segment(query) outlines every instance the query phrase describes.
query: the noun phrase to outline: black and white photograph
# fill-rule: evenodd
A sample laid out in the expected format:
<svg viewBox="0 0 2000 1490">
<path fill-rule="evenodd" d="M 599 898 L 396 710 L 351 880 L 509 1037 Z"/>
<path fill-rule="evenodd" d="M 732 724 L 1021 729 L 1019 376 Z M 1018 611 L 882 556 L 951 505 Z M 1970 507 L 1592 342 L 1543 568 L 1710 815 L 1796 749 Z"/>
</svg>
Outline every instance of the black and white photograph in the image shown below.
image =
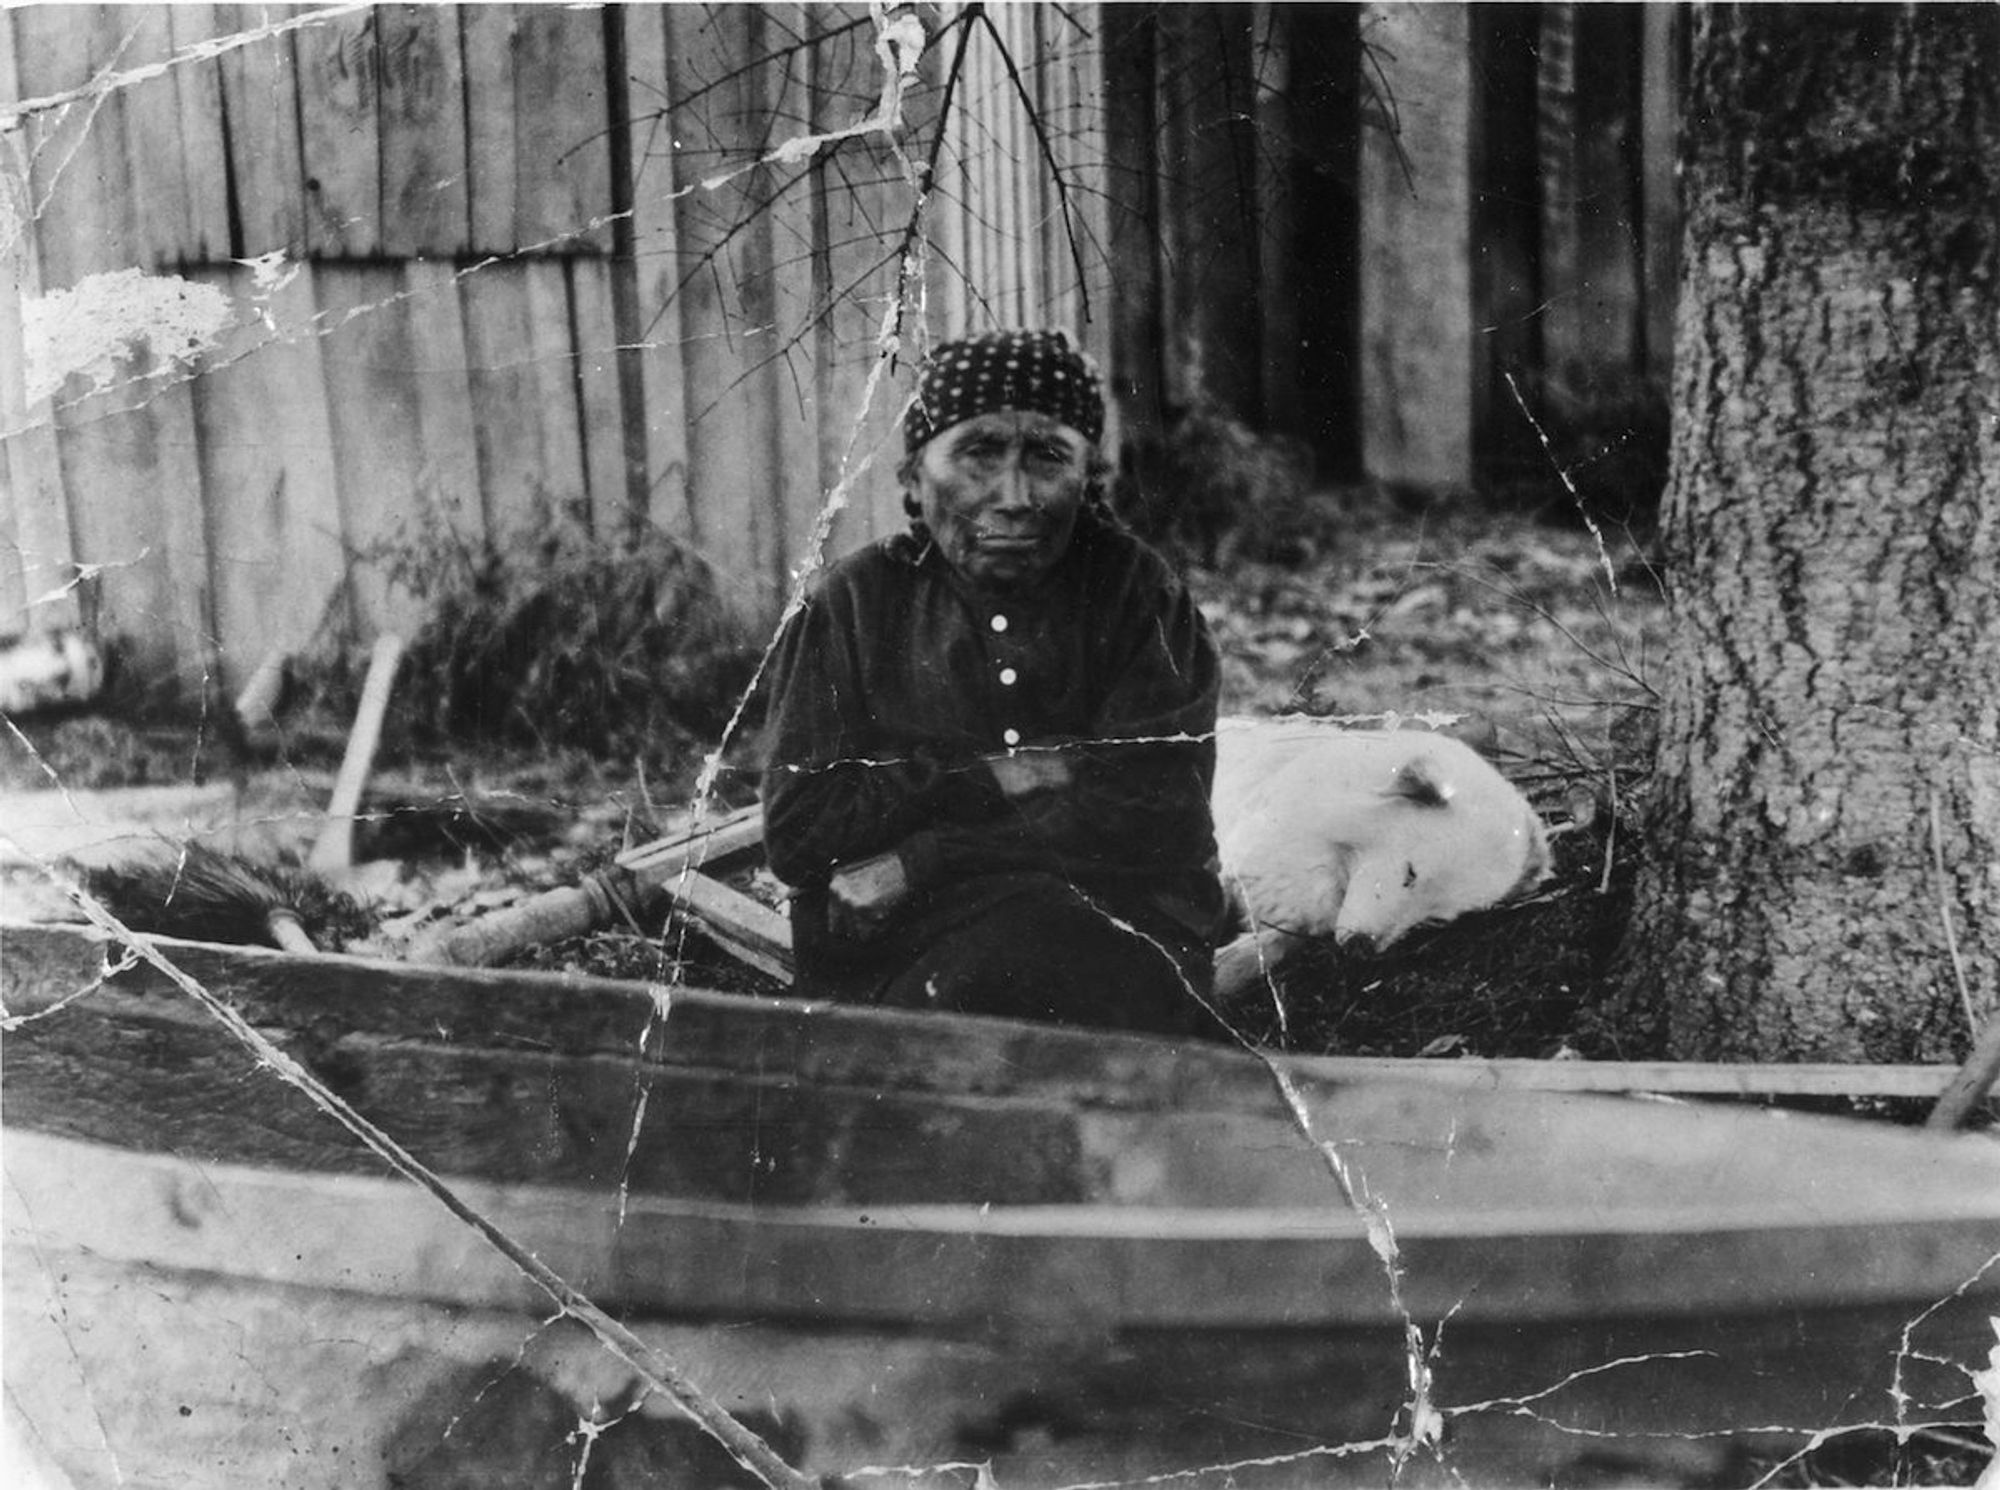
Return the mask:
<svg viewBox="0 0 2000 1490">
<path fill-rule="evenodd" d="M 1554 0 L 7 4 L 0 24 L 0 1484 L 21 1490 L 1556 1490 L 2000 1486 L 2000 3 L 1558 3 Z"/>
</svg>

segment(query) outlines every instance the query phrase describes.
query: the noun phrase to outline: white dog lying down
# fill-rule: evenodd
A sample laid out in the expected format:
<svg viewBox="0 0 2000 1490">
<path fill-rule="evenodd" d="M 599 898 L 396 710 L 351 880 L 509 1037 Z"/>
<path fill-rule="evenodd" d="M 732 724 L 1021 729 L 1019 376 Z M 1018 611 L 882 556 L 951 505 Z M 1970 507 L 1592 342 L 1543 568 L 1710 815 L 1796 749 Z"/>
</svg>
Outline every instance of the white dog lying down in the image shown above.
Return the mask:
<svg viewBox="0 0 2000 1490">
<path fill-rule="evenodd" d="M 1213 805 L 1223 879 L 1244 932 L 1217 954 L 1216 992 L 1225 999 L 1244 990 L 1307 938 L 1362 936 L 1383 947 L 1422 923 L 1445 920 L 1526 892 L 1548 873 L 1549 855 L 1544 827 L 1524 796 L 1468 745 L 1425 729 L 1362 732 L 1303 717 L 1221 721 Z"/>
</svg>

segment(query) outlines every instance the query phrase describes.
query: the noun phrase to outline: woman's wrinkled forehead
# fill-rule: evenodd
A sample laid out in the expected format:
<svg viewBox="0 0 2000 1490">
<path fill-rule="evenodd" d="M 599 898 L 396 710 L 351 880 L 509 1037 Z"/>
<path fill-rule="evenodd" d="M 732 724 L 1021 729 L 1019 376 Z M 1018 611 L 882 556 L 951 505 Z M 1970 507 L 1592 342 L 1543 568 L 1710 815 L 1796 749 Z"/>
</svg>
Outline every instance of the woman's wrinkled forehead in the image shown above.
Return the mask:
<svg viewBox="0 0 2000 1490">
<path fill-rule="evenodd" d="M 904 420 L 906 450 L 915 451 L 939 432 L 976 415 L 1007 409 L 1045 414 L 1083 434 L 1093 444 L 1103 436 L 1104 410 L 1101 380 L 1093 361 L 1074 347 L 1062 331 L 1003 331 L 939 346 L 923 366 L 915 398 Z"/>
</svg>

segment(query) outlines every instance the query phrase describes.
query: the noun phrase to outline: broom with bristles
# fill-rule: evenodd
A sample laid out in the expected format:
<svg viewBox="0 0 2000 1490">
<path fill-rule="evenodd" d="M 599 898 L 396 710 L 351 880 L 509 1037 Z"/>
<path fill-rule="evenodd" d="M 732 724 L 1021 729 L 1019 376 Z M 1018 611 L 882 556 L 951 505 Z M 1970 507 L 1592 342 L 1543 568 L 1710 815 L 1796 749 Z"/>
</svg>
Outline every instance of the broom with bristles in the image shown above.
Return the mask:
<svg viewBox="0 0 2000 1490">
<path fill-rule="evenodd" d="M 244 944 L 269 943 L 295 953 L 317 952 L 314 933 L 360 933 L 366 929 L 367 913 L 350 897 L 334 890 L 310 872 L 251 862 L 192 841 L 184 845 L 163 844 L 161 850 L 118 865 L 84 870 L 83 885 L 133 930 L 192 940 Z"/>
</svg>

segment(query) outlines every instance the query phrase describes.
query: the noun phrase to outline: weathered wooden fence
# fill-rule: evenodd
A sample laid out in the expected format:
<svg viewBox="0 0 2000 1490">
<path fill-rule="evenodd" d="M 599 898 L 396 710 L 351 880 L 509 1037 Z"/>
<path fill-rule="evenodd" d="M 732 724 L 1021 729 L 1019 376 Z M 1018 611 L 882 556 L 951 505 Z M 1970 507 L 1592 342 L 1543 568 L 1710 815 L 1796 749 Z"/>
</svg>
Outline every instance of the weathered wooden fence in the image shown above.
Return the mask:
<svg viewBox="0 0 2000 1490">
<path fill-rule="evenodd" d="M 654 524 L 706 556 L 744 617 L 770 620 L 803 563 L 899 523 L 893 426 L 924 338 L 1012 322 L 1066 325 L 1107 363 L 1124 429 L 1147 430 L 1202 399 L 1312 441 L 1341 470 L 1441 486 L 1469 484 L 1524 431 L 1502 375 L 1540 404 L 1560 385 L 1656 368 L 1663 354 L 1668 22 L 1656 8 L 1246 5 L 925 7 L 786 5 L 27 6 L 0 14 L 0 175 L 13 294 L 0 294 L 0 634 L 78 611 L 143 674 L 186 693 L 215 677 L 231 687 L 269 650 L 412 624 L 412 600 L 384 556 L 411 534 L 514 545 L 561 521 L 606 537 Z M 128 269 L 214 291 L 224 323 L 193 350 L 139 335 L 111 375 L 31 390 L 20 370 L 49 296 Z M 884 24 L 917 15 L 931 42 L 902 93 Z M 891 105 L 900 128 L 859 130 Z"/>
<path fill-rule="evenodd" d="M 788 139 L 849 131 L 881 109 L 889 79 L 871 12 L 859 5 L 347 7 L 321 11 L 194 5 L 15 9 L 0 19 L 0 97 L 30 102 L 6 137 L 19 232 L 11 259 L 27 302 L 128 267 L 218 288 L 231 310 L 222 336 L 184 361 L 144 343 L 103 383 L 78 375 L 32 406 L 17 376 L 4 414 L 9 498 L 0 539 L 0 613 L 48 624 L 81 599 L 93 624 L 151 673 L 189 687 L 215 666 L 234 682 L 268 649 L 410 623 L 410 596 L 393 583 L 383 549 L 416 530 L 516 543 L 557 521 L 662 527 L 709 558 L 743 615 L 768 619 L 822 540 L 838 550 L 900 517 L 888 447 L 908 368 L 871 391 L 955 37 L 942 37 L 899 106 L 903 126 L 787 151 Z M 925 221 L 902 339 L 1012 319 L 1068 320 L 1084 290 L 1055 260 L 1049 178 L 1009 165 L 1034 155 L 1017 122 L 1020 96 L 1048 109 L 1063 169 L 1089 142 L 1097 86 L 1044 30 L 1055 15 L 1038 7 L 1000 14 L 969 40 Z M 0 329 L 16 370 L 25 333 L 11 293 Z M 819 532 L 827 494 L 839 488 L 846 504 Z"/>
</svg>

